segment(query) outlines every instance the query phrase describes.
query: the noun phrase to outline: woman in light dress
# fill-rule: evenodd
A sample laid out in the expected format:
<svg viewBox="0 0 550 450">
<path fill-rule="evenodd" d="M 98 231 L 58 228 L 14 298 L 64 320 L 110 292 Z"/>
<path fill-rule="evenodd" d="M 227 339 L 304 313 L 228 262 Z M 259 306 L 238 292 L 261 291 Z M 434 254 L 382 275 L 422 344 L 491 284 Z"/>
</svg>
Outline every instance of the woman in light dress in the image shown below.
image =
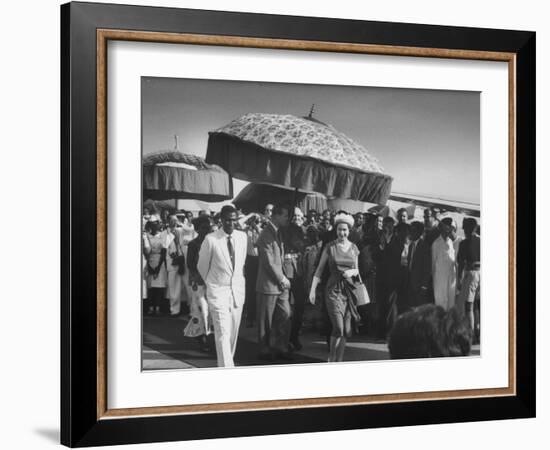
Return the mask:
<svg viewBox="0 0 550 450">
<path fill-rule="evenodd" d="M 330 276 L 325 288 L 325 300 L 327 312 L 332 326 L 332 330 L 330 338 L 328 362 L 343 361 L 347 337 L 351 336 L 352 328 L 352 319 L 359 323 L 359 316 L 352 291 L 352 278 L 358 277 L 358 262 L 359 250 L 355 244 L 348 240 L 348 235 L 354 224 L 354 218 L 350 215 L 342 213 L 335 216 L 334 224 L 337 234 L 337 239 L 328 243 L 323 251 L 310 288 L 309 299 L 310 303 L 315 304 L 317 286 L 320 281 L 325 265 L 329 263 Z"/>
<path fill-rule="evenodd" d="M 161 307 L 164 300 L 167 283 L 167 274 L 165 257 L 166 253 L 165 248 L 165 237 L 164 233 L 160 232 L 160 219 L 156 216 L 152 216 L 145 226 L 146 230 L 143 236 L 143 254 L 146 259 L 146 273 L 147 297 L 149 301 L 149 313 L 157 315 L 161 313 Z"/>
<path fill-rule="evenodd" d="M 206 298 L 206 289 L 205 284 L 197 269 L 200 248 L 207 234 L 211 232 L 212 222 L 209 216 L 199 216 L 194 222 L 198 236 L 189 243 L 187 254 L 187 262 L 189 286 L 191 295 L 190 314 L 190 319 L 184 330 L 184 334 L 189 337 L 197 337 L 204 351 L 209 351 L 210 348 L 208 344 L 207 338 L 212 332 L 212 324 L 208 312 L 208 306 Z"/>
</svg>

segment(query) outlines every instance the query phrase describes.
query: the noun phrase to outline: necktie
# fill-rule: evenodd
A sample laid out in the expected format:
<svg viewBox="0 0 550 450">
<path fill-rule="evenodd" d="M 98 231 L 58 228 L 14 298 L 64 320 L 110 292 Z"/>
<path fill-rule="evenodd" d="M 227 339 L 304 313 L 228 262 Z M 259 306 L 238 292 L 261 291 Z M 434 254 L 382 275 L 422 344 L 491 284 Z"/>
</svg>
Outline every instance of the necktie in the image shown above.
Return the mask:
<svg viewBox="0 0 550 450">
<path fill-rule="evenodd" d="M 233 245 L 231 240 L 231 236 L 228 236 L 227 239 L 227 245 L 231 261 L 232 267 L 233 271 L 235 267 L 235 254 Z"/>
</svg>

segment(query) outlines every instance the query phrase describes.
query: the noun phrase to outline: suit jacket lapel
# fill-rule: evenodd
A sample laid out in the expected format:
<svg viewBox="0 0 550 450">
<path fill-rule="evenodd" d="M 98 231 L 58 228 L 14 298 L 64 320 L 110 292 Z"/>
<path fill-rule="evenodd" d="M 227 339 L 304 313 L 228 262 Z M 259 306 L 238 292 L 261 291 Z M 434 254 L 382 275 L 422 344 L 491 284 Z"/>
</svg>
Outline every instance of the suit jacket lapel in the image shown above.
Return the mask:
<svg viewBox="0 0 550 450">
<path fill-rule="evenodd" d="M 280 229 L 278 230 L 275 229 L 274 225 L 270 222 L 269 224 L 271 228 L 271 232 L 272 232 L 275 238 L 275 242 L 276 242 L 278 246 L 282 257 L 283 251 L 283 244 L 280 232 Z"/>
<path fill-rule="evenodd" d="M 233 274 L 233 269 L 229 252 L 227 245 L 227 237 L 224 231 L 222 230 L 219 231 L 221 251 L 224 256 L 226 262 L 229 269 L 228 271 Z M 233 244 L 235 244 L 235 240 L 233 237 Z"/>
</svg>

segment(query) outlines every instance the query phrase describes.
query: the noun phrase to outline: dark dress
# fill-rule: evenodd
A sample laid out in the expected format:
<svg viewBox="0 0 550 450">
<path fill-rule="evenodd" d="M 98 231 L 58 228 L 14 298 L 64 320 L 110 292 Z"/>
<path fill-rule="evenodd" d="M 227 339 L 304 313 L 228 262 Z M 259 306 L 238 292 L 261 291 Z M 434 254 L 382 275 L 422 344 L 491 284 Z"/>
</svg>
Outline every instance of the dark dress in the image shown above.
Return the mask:
<svg viewBox="0 0 550 450">
<path fill-rule="evenodd" d="M 351 285 L 347 282 L 343 276 L 344 271 L 351 269 L 357 269 L 356 263 L 359 253 L 357 246 L 352 242 L 348 251 L 344 251 L 333 241 L 326 246 L 328 260 L 328 264 L 330 275 L 325 288 L 325 299 L 327 312 L 332 326 L 332 337 L 350 336 L 352 331 L 352 318 L 357 323 L 359 318 L 351 290 Z"/>
</svg>

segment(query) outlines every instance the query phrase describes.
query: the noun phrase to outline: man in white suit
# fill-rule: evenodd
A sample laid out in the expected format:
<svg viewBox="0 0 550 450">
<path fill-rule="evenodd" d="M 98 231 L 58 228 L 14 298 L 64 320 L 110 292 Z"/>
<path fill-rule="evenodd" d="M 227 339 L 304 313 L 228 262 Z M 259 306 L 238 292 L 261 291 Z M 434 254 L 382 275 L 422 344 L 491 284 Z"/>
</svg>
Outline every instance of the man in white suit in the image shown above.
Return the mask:
<svg viewBox="0 0 550 450">
<path fill-rule="evenodd" d="M 206 296 L 210 314 L 213 323 L 218 367 L 234 367 L 233 356 L 235 351 L 245 294 L 244 264 L 246 259 L 247 249 L 247 237 L 245 233 L 234 228 L 237 222 L 237 212 L 233 206 L 227 205 L 222 208 L 221 212 L 222 228 L 206 236 L 201 246 L 197 267 L 206 287 Z"/>
</svg>

